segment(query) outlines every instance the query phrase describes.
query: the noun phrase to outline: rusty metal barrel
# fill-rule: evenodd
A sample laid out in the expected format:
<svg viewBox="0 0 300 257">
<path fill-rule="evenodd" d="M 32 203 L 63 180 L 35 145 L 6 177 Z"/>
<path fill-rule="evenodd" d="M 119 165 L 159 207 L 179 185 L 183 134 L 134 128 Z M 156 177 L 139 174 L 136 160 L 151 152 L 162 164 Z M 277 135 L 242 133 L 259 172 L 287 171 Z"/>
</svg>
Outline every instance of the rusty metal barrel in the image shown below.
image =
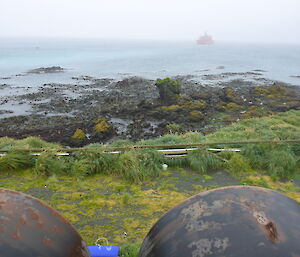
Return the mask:
<svg viewBox="0 0 300 257">
<path fill-rule="evenodd" d="M 209 191 L 199 194 L 187 200 L 171 210 L 160 219 L 152 228 L 144 240 L 139 253 L 139 257 L 242 257 L 300 257 L 300 205 L 295 201 L 281 194 L 268 189 L 258 187 L 242 186 L 233 186 Z"/>
<path fill-rule="evenodd" d="M 89 253 L 82 239 L 74 227 L 54 209 L 37 199 L 23 193 L 1 188 L 0 189 L 0 256 L 3 257 L 88 257 Z"/>
</svg>

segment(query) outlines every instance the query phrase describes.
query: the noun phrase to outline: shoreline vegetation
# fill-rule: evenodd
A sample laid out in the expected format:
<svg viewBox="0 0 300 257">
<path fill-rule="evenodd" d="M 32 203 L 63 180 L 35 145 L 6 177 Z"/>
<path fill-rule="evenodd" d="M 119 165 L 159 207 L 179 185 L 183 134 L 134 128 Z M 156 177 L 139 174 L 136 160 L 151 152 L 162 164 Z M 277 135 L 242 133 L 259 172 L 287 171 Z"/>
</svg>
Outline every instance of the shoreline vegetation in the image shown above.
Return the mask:
<svg viewBox="0 0 300 257">
<path fill-rule="evenodd" d="M 173 166 L 178 165 L 200 171 L 222 167 L 227 169 L 228 161 L 239 156 L 239 161 L 249 166 L 245 171 L 249 171 L 253 169 L 268 170 L 270 175 L 281 178 L 291 178 L 298 167 L 299 142 L 282 143 L 274 144 L 269 143 L 253 144 L 244 144 L 240 141 L 268 140 L 272 141 L 285 140 L 299 140 L 300 130 L 300 111 L 293 110 L 266 117 L 243 120 L 221 129 L 212 134 L 204 135 L 198 132 L 179 133 L 174 132 L 155 139 L 143 140 L 136 142 L 128 140 L 118 140 L 104 147 L 103 143 L 94 143 L 78 149 L 71 155 L 68 162 L 65 157 L 56 156 L 56 149 L 62 149 L 61 145 L 44 141 L 38 138 L 32 137 L 20 140 L 4 137 L 0 139 L 0 149 L 8 151 L 0 160 L 0 170 L 12 170 L 26 168 L 34 168 L 35 173 L 48 176 L 56 173 L 60 174 L 86 176 L 101 173 L 123 177 L 132 183 L 139 183 L 151 178 L 157 177 L 163 163 Z M 183 159 L 173 158 L 168 158 L 154 150 L 156 146 L 166 145 L 215 143 L 217 142 L 241 142 L 241 144 L 220 144 L 215 147 L 222 148 L 241 148 L 241 153 L 232 152 L 210 153 L 205 148 L 187 154 L 187 158 Z M 120 147 L 124 150 L 115 155 L 107 152 L 97 150 L 103 148 L 109 148 Z M 45 150 L 37 157 L 32 156 L 28 150 L 32 148 Z M 255 163 L 252 169 L 249 163 Z M 150 149 L 142 148 L 149 145 Z M 140 149 L 132 146 L 141 147 Z"/>
<path fill-rule="evenodd" d="M 93 244 L 98 237 L 107 237 L 110 243 L 122 246 L 122 256 L 136 257 L 141 242 L 155 222 L 168 210 L 191 196 L 212 188 L 241 184 L 261 186 L 278 191 L 300 202 L 300 143 L 239 145 L 226 145 L 226 148 L 240 148 L 242 152 L 227 152 L 211 153 L 204 149 L 187 154 L 187 158 L 169 159 L 154 151 L 142 149 L 129 149 L 133 145 L 148 145 L 177 144 L 264 140 L 290 140 L 299 139 L 300 131 L 300 110 L 289 111 L 257 118 L 244 119 L 205 135 L 199 132 L 185 132 L 174 131 L 154 139 L 135 141 L 121 139 L 106 145 L 112 147 L 125 146 L 129 148 L 116 155 L 97 151 L 103 144 L 95 143 L 84 146 L 88 151 L 78 151 L 69 156 L 56 156 L 54 150 L 63 147 L 59 144 L 47 142 L 33 136 L 20 140 L 4 137 L 0 139 L 0 149 L 8 150 L 7 155 L 0 157 L 0 186 L 28 193 L 43 200 L 56 209 L 74 225 L 87 244 Z M 42 148 L 47 149 L 39 156 L 33 156 L 19 148 L 27 149 L 34 148 Z M 162 164 L 168 164 L 168 169 L 163 171 Z M 96 123 L 101 124 L 103 118 Z"/>
<path fill-rule="evenodd" d="M 185 158 L 168 158 L 156 151 L 159 145 L 194 144 L 223 142 L 300 140 L 300 88 L 277 82 L 261 81 L 260 85 L 244 80 L 231 80 L 218 86 L 203 86 L 188 76 L 181 77 L 150 80 L 135 77 L 117 81 L 106 79 L 86 78 L 91 84 L 83 85 L 46 84 L 37 91 L 5 99 L 4 101 L 20 101 L 22 107 L 30 103 L 31 112 L 24 115 L 3 118 L 0 127 L 0 149 L 8 152 L 0 157 L 0 186 L 30 194 L 44 201 L 57 210 L 75 226 L 87 244 L 92 245 L 98 237 L 106 237 L 111 244 L 121 245 L 122 257 L 137 257 L 141 242 L 155 222 L 168 210 L 191 196 L 209 189 L 240 184 L 261 186 L 278 191 L 300 202 L 300 142 L 213 145 L 217 148 L 239 148 L 240 152 L 225 151 L 214 153 L 203 147 L 196 151 L 189 152 Z M 56 150 L 68 147 L 84 147 L 67 156 L 56 156 Z M 123 147 L 120 153 L 113 155 L 99 149 L 105 147 Z M 33 156 L 28 149 L 44 149 L 40 156 Z M 142 146 L 151 146 L 151 149 L 133 149 L 133 145 Z M 34 72 L 49 72 L 44 69 L 38 69 Z M 10 114 L 4 110 L 0 114 Z"/>
<path fill-rule="evenodd" d="M 50 142 L 58 142 L 65 146 L 76 147 L 98 142 L 109 143 L 122 139 L 136 141 L 155 138 L 170 133 L 183 133 L 193 131 L 197 131 L 203 134 L 210 134 L 227 125 L 245 119 L 265 116 L 287 111 L 300 109 L 300 87 L 287 85 L 281 82 L 273 82 L 262 78 L 255 82 L 251 81 L 257 74 L 240 73 L 245 77 L 244 81 L 234 79 L 235 73 L 223 73 L 212 75 L 207 79 L 219 81 L 212 86 L 202 84 L 190 76 L 182 76 L 153 80 L 136 77 L 127 78 L 119 81 L 108 79 L 83 78 L 88 84 L 79 83 L 75 85 L 61 84 L 45 84 L 37 89 L 24 89 L 22 93 L 2 98 L 2 103 L 9 109 L 0 111 L 2 117 L 0 125 L 0 137 L 11 137 L 19 139 L 32 136 L 39 137 Z M 21 111 L 20 115 L 15 116 L 8 107 L 13 107 Z M 6 84 L 0 87 L 6 91 L 15 90 L 10 85 Z M 45 68 L 36 70 L 44 72 Z"/>
</svg>

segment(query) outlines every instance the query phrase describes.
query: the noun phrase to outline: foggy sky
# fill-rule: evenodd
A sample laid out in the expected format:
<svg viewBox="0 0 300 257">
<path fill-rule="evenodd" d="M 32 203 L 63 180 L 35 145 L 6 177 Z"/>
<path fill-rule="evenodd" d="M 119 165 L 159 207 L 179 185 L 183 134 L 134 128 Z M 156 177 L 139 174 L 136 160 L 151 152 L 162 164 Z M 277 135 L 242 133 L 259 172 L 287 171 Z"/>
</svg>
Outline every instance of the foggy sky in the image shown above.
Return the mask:
<svg viewBox="0 0 300 257">
<path fill-rule="evenodd" d="M 219 41 L 294 43 L 300 43 L 300 0 L 163 0 L 0 0 L 0 37 L 57 37 L 64 38 L 69 37 L 90 38 L 125 39 L 183 40 L 194 40 L 206 31 Z"/>
</svg>

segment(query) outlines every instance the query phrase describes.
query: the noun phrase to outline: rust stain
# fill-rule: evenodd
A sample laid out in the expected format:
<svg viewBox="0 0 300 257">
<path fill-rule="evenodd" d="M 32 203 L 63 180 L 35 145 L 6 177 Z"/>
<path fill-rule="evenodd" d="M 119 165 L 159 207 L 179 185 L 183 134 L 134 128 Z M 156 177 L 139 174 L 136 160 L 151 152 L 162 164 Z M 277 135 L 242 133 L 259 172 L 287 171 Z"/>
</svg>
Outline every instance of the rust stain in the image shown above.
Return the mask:
<svg viewBox="0 0 300 257">
<path fill-rule="evenodd" d="M 39 220 L 40 216 L 36 213 L 34 212 L 31 214 L 31 218 L 34 220 Z"/>
<path fill-rule="evenodd" d="M 27 208 L 23 211 L 33 213 L 33 209 L 31 208 Z"/>
<path fill-rule="evenodd" d="M 41 223 L 39 223 L 36 225 L 39 229 L 44 230 L 47 228 L 45 224 Z"/>
<path fill-rule="evenodd" d="M 213 190 L 194 196 L 171 210 L 160 220 L 156 224 L 155 229 L 151 230 L 141 248 L 139 257 L 148 257 L 153 256 L 162 257 L 164 252 L 168 251 L 169 256 L 180 257 L 187 255 L 194 257 L 225 256 L 225 251 L 238 249 L 239 253 L 244 253 L 250 256 L 253 249 L 259 247 L 261 252 L 260 256 L 272 255 L 281 251 L 283 256 L 300 257 L 299 238 L 300 234 L 299 225 L 299 205 L 283 195 L 268 189 L 263 189 L 256 187 L 247 186 L 245 187 L 237 186 Z M 249 255 L 245 250 L 239 252 L 241 244 L 237 241 L 239 233 L 249 233 L 249 241 L 246 242 L 245 249 L 250 249 Z M 185 249 L 186 254 L 178 254 L 178 249 Z M 175 231 L 177 232 L 174 236 L 169 235 Z M 205 197 L 210 193 L 213 193 L 210 197 Z M 215 228 L 216 220 L 219 226 Z M 235 226 L 242 223 L 241 227 Z M 221 230 L 217 231 L 220 225 Z M 174 226 L 174 220 L 177 221 Z M 218 236 L 213 238 L 214 234 Z M 225 221 L 228 223 L 220 223 Z"/>
<path fill-rule="evenodd" d="M 7 189 L 3 188 L 1 190 L 0 188 L 0 193 L 3 192 L 9 192 L 10 194 L 19 195 L 20 195 L 20 192 Z"/>
<path fill-rule="evenodd" d="M 29 213 L 30 213 L 30 218 L 33 220 L 37 221 L 41 220 L 41 216 L 39 211 L 36 209 L 30 208 L 25 209 L 25 211 Z"/>
<path fill-rule="evenodd" d="M 274 242 L 279 241 L 279 239 L 277 238 L 279 238 L 276 226 L 274 222 L 271 221 L 265 225 L 265 227 L 268 233 L 269 239 Z"/>
<path fill-rule="evenodd" d="M 28 224 L 27 223 L 26 219 L 22 216 L 21 218 L 20 216 L 19 223 L 22 225 Z"/>
<path fill-rule="evenodd" d="M 283 232 L 279 229 L 275 222 L 267 218 L 264 212 L 254 212 L 253 215 L 261 226 L 262 230 L 266 233 L 270 241 L 275 242 L 284 242 L 285 240 L 285 236 Z"/>
<path fill-rule="evenodd" d="M 53 231 L 58 232 L 63 232 L 66 230 L 62 227 L 60 227 L 54 226 L 52 229 Z"/>
<path fill-rule="evenodd" d="M 51 248 L 64 253 L 62 256 L 71 257 L 88 257 L 89 255 L 80 236 L 74 227 L 70 224 L 59 213 L 49 206 L 41 201 L 35 198 L 20 192 L 16 192 L 8 189 L 0 189 L 0 241 L 2 240 L 4 244 L 0 243 L 0 257 L 3 250 L 6 245 L 12 245 L 23 251 L 23 245 L 27 246 L 38 251 L 41 249 L 47 249 Z M 60 238 L 65 238 L 71 242 L 66 246 L 62 247 L 60 243 Z M 36 240 L 32 240 L 31 234 L 40 239 Z"/>
<path fill-rule="evenodd" d="M 12 238 L 16 240 L 21 240 L 22 238 L 22 237 L 19 232 L 20 231 L 17 231 L 11 235 Z"/>
</svg>

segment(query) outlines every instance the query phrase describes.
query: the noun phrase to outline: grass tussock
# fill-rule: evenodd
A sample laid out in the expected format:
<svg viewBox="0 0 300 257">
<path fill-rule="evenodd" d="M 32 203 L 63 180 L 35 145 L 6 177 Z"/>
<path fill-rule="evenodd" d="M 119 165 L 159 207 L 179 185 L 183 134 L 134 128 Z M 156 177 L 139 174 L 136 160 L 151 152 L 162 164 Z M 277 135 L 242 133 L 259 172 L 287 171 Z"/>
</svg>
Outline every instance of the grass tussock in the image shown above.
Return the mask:
<svg viewBox="0 0 300 257">
<path fill-rule="evenodd" d="M 67 172 L 68 168 L 69 168 L 68 161 L 64 159 L 61 157 L 56 156 L 54 152 L 49 151 L 45 151 L 47 152 L 44 152 L 36 159 L 35 164 L 34 170 L 36 174 L 39 174 L 49 176 L 53 174 L 61 174 Z"/>
<path fill-rule="evenodd" d="M 216 132 L 207 136 L 206 139 L 209 142 L 230 142 L 234 141 L 257 140 L 278 140 L 295 139 L 299 139 L 300 131 L 300 111 L 293 110 L 284 113 L 280 113 L 276 115 L 269 116 L 260 118 L 254 118 L 240 121 L 227 127 L 223 128 Z"/>
<path fill-rule="evenodd" d="M 181 157 L 183 158 L 166 158 L 165 162 L 168 166 L 173 167 L 177 167 L 188 168 L 189 166 L 189 162 L 187 158 Z"/>
<path fill-rule="evenodd" d="M 120 155 L 119 160 L 120 171 L 120 175 L 131 181 L 136 182 L 141 182 L 149 178 L 158 177 L 162 169 L 163 160 L 163 156 L 161 154 L 151 151 L 141 151 L 132 150 L 126 151 Z"/>
<path fill-rule="evenodd" d="M 88 175 L 101 174 L 115 174 L 118 172 L 118 168 L 119 168 L 116 156 L 102 152 L 98 151 L 82 151 L 84 152 L 79 152 L 77 153 L 73 156 L 74 162 L 72 166 L 71 173 L 73 174 L 77 174 L 81 173 L 84 176 Z"/>
<path fill-rule="evenodd" d="M 74 175 L 80 177 L 89 176 L 97 174 L 104 174 L 122 177 L 131 182 L 139 183 L 150 178 L 158 177 L 162 171 L 163 157 L 161 154 L 151 151 L 142 150 L 142 151 L 131 150 L 115 155 L 100 151 L 84 151 L 75 153 L 67 162 L 60 159 L 62 158 L 55 158 L 48 156 L 50 158 L 45 158 L 39 157 L 37 160 L 37 165 L 44 174 L 50 174 L 46 170 L 48 171 L 63 173 Z M 45 159 L 48 159 L 49 163 L 44 163 Z M 57 167 L 57 160 L 61 165 Z M 56 172 L 52 171 L 56 168 Z"/>
<path fill-rule="evenodd" d="M 264 171 L 269 175 L 273 177 L 284 178 L 290 178 L 296 174 L 299 170 L 299 155 L 293 146 L 294 145 L 284 145 L 276 144 L 278 145 L 262 144 L 255 145 L 249 145 L 242 148 L 242 155 L 247 158 L 248 162 L 252 168 L 260 171 Z"/>
<path fill-rule="evenodd" d="M 3 170 L 3 171 L 8 170 L 8 171 L 13 170 L 17 170 L 30 168 L 34 166 L 35 161 L 33 157 L 28 153 L 23 151 L 17 150 L 10 150 L 5 156 L 1 157 L 0 158 L 0 171 Z"/>
<path fill-rule="evenodd" d="M 115 147 L 124 146 L 129 148 L 117 154 L 111 154 L 97 150 L 104 145 L 99 143 L 89 145 L 84 147 L 90 151 L 78 151 L 70 157 L 58 157 L 50 150 L 43 152 L 41 156 L 35 158 L 27 153 L 13 149 L 21 149 L 37 148 L 54 149 L 60 147 L 58 144 L 48 143 L 38 138 L 31 137 L 20 140 L 8 138 L 0 138 L 0 149 L 10 150 L 7 155 L 0 158 L 0 171 L 13 170 L 33 167 L 36 174 L 44 174 L 49 176 L 55 174 L 65 174 L 74 175 L 79 177 L 97 174 L 107 174 L 122 177 L 132 182 L 138 183 L 159 176 L 162 170 L 162 164 L 166 162 L 169 166 L 188 167 L 203 173 L 213 169 L 221 167 L 226 169 L 233 175 L 239 177 L 245 174 L 258 172 L 276 178 L 290 178 L 300 176 L 300 143 L 280 144 L 218 145 L 214 147 L 241 148 L 241 153 L 212 153 L 205 150 L 189 153 L 187 158 L 166 158 L 152 149 L 148 150 L 142 149 L 132 149 L 131 145 L 166 145 L 211 142 L 224 142 L 252 140 L 275 140 L 300 139 L 300 111 L 290 111 L 267 117 L 255 118 L 241 121 L 224 128 L 212 134 L 205 136 L 197 132 L 192 132 L 184 134 L 168 134 L 155 139 L 145 140 L 135 143 L 128 140 L 120 140 L 108 145 Z"/>
<path fill-rule="evenodd" d="M 238 177 L 242 175 L 243 174 L 252 173 L 252 170 L 249 164 L 249 162 L 247 158 L 246 158 L 242 155 L 237 153 L 233 153 L 225 164 L 225 166 L 227 169 L 233 176 Z"/>
<path fill-rule="evenodd" d="M 145 140 L 141 140 L 141 141 L 136 143 L 136 145 L 165 145 L 180 144 L 199 143 L 205 142 L 205 138 L 201 133 L 195 132 L 188 132 L 190 133 L 182 134 L 167 134 L 158 138 L 154 139 Z"/>
<path fill-rule="evenodd" d="M 140 249 L 140 243 L 136 243 L 134 244 L 127 244 L 122 246 L 120 252 L 120 256 L 123 257 L 137 257 Z"/>
<path fill-rule="evenodd" d="M 223 164 L 222 163 L 215 154 L 211 153 L 207 151 L 195 151 L 193 152 L 188 154 L 188 162 L 190 167 L 194 170 L 199 171 L 203 173 L 213 169 L 215 169 L 221 166 Z"/>
<path fill-rule="evenodd" d="M 0 138 L 0 149 L 6 150 L 15 149 L 21 149 L 40 148 L 53 149 L 61 147 L 59 144 L 54 143 L 50 143 L 43 140 L 37 137 L 29 137 L 24 139 L 18 140 L 6 137 L 2 137 L 4 138 Z"/>
</svg>

